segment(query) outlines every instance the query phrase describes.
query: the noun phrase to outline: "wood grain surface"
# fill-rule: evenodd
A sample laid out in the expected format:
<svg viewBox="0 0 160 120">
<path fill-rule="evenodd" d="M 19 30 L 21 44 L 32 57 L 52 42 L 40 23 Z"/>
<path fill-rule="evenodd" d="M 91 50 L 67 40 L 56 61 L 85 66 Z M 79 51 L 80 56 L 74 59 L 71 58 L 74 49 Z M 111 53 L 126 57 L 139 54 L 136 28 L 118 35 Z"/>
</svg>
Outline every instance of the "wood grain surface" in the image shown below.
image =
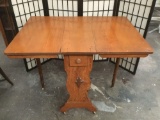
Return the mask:
<svg viewBox="0 0 160 120">
<path fill-rule="evenodd" d="M 27 58 L 24 56 L 28 56 L 42 58 L 43 56 L 48 57 L 59 54 L 59 53 L 64 54 L 81 54 L 85 55 L 90 54 L 100 54 L 105 57 L 120 57 L 118 56 L 126 57 L 131 56 L 138 57 L 144 57 L 149 54 L 153 53 L 153 50 L 143 37 L 139 33 L 132 25 L 127 18 L 123 17 L 43 17 L 31 17 L 28 21 L 20 31 L 5 51 L 5 54 L 13 58 Z"/>
</svg>

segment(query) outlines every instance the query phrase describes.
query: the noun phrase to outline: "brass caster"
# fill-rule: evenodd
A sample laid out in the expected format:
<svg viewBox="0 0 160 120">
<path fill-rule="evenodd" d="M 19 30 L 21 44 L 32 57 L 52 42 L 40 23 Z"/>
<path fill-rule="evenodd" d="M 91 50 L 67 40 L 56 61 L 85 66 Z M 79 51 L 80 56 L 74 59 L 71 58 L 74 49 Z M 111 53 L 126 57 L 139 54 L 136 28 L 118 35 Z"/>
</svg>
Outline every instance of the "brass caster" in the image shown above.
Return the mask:
<svg viewBox="0 0 160 120">
<path fill-rule="evenodd" d="M 66 115 L 66 112 L 63 112 L 64 115 Z"/>
<path fill-rule="evenodd" d="M 44 88 L 41 89 L 44 90 Z"/>
<path fill-rule="evenodd" d="M 96 114 L 95 110 L 93 113 L 94 114 Z"/>
</svg>

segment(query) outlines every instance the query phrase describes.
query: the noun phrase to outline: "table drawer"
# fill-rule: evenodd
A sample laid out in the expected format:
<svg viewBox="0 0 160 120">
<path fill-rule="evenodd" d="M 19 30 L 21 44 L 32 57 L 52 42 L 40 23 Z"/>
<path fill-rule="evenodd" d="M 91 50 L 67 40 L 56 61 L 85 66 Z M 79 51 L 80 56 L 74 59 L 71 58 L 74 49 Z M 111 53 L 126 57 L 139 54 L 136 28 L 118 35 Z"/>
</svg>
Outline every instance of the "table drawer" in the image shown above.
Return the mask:
<svg viewBox="0 0 160 120">
<path fill-rule="evenodd" d="M 87 66 L 87 58 L 89 57 L 85 56 L 69 56 L 70 66 Z"/>
</svg>

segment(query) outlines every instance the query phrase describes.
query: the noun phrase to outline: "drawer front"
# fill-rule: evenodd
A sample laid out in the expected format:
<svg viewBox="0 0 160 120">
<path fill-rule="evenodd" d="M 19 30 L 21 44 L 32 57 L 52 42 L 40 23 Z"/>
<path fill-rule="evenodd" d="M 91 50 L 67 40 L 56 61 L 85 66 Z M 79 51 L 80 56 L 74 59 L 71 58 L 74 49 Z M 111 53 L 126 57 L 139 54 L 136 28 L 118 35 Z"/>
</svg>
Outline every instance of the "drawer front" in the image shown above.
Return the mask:
<svg viewBox="0 0 160 120">
<path fill-rule="evenodd" d="M 89 57 L 85 56 L 69 56 L 70 66 L 87 66 L 88 62 L 88 59 L 87 58 Z"/>
</svg>

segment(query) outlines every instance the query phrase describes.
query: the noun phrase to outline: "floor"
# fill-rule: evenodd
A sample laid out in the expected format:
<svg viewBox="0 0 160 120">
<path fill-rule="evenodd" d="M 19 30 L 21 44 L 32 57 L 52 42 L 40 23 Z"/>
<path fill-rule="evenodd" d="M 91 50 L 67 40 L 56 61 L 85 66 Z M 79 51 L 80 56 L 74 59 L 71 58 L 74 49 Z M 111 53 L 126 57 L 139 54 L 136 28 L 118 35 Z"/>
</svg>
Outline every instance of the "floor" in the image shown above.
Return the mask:
<svg viewBox="0 0 160 120">
<path fill-rule="evenodd" d="M 118 72 L 117 80 L 114 88 L 110 88 L 110 86 L 114 64 L 107 62 L 95 62 L 91 74 L 91 83 L 92 81 L 91 89 L 89 92 L 89 97 L 97 108 L 96 114 L 94 114 L 85 109 L 72 109 L 68 111 L 66 115 L 65 115 L 58 110 L 65 102 L 67 100 L 68 96 L 65 84 L 66 80 L 66 74 L 63 68 L 63 61 L 52 60 L 47 63 L 43 65 L 43 70 L 46 88 L 43 92 L 41 89 L 37 69 L 35 69 L 30 72 L 26 72 L 24 64 L 22 59 L 10 59 L 6 57 L 3 53 L 5 46 L 0 34 L 0 65 L 15 85 L 13 87 L 5 81 L 0 83 L 0 120 L 118 120 L 160 120 L 160 86 L 160 70 L 159 72 L 160 64 L 160 34 L 158 34 L 158 31 L 156 31 L 147 35 L 147 40 L 151 45 L 154 49 L 154 54 L 150 55 L 147 57 L 141 59 L 138 68 L 136 75 L 133 75 L 127 72 L 120 68 Z M 154 28 L 154 26 L 150 26 L 150 30 Z"/>
<path fill-rule="evenodd" d="M 155 5 L 154 11 L 152 17 L 152 21 L 151 22 L 152 26 L 153 24 L 157 24 L 157 26 L 153 29 L 148 32 L 151 33 L 155 31 L 155 30 L 159 30 L 159 34 L 160 32 L 160 7 L 156 7 Z"/>
</svg>

